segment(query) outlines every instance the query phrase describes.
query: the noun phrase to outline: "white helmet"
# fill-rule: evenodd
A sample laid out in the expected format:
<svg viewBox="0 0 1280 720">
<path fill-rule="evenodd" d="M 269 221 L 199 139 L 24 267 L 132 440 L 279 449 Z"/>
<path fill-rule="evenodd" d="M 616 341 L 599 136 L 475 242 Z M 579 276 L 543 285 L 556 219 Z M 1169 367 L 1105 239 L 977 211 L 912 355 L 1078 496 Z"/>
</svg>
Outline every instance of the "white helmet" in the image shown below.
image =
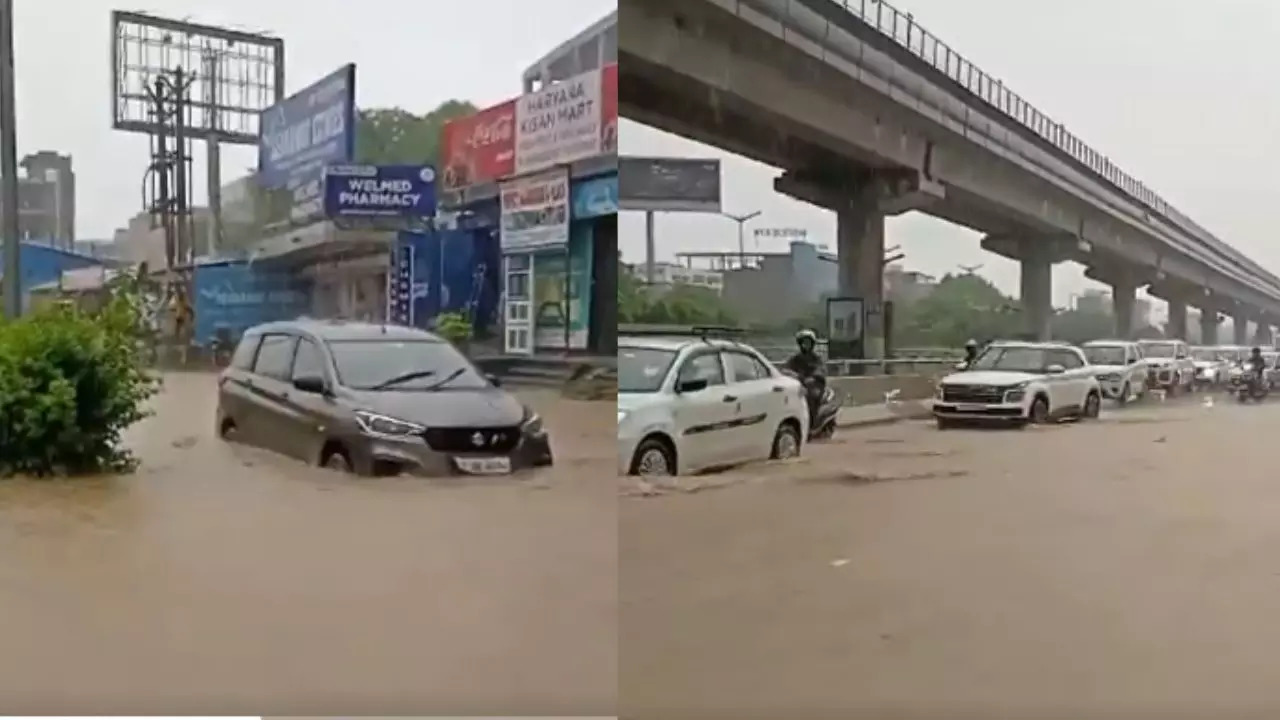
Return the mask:
<svg viewBox="0 0 1280 720">
<path fill-rule="evenodd" d="M 817 335 L 812 329 L 802 329 L 796 333 L 795 338 L 797 344 L 799 344 L 806 340 L 815 345 L 817 344 Z"/>
</svg>

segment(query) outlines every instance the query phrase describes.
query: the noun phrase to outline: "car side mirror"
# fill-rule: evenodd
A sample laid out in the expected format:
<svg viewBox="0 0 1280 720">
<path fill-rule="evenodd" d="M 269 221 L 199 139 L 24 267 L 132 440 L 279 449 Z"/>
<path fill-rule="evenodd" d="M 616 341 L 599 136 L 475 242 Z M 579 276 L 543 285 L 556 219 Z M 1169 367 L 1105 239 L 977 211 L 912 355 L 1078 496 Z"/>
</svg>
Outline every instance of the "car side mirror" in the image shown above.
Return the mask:
<svg viewBox="0 0 1280 720">
<path fill-rule="evenodd" d="M 699 378 L 695 379 L 678 380 L 676 387 L 676 393 L 680 394 L 700 391 L 708 388 L 708 381 L 704 378 Z"/>
<path fill-rule="evenodd" d="M 1063 365 L 1057 364 L 1051 364 L 1046 369 L 1046 373 L 1053 375 L 1065 373 L 1066 369 Z"/>
<path fill-rule="evenodd" d="M 294 379 L 293 384 L 297 390 L 313 394 L 327 395 L 329 391 L 328 386 L 323 377 L 317 376 L 302 376 Z"/>
<path fill-rule="evenodd" d="M 501 387 L 502 383 L 501 378 L 496 375 L 490 373 L 485 375 L 486 380 L 495 387 Z"/>
</svg>

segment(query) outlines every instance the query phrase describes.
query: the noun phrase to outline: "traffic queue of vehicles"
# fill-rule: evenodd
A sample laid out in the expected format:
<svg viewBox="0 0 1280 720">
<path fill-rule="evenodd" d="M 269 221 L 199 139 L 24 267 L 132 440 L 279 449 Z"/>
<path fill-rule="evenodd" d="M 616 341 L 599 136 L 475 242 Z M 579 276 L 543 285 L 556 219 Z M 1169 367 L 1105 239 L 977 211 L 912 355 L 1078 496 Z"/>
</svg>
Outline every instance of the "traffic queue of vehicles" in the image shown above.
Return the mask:
<svg viewBox="0 0 1280 720">
<path fill-rule="evenodd" d="M 731 338 L 696 332 L 692 334 L 624 334 L 618 340 L 618 472 L 623 475 L 664 476 L 696 473 L 766 459 L 785 459 L 799 456 L 808 442 L 831 436 L 841 400 L 828 385 L 817 395 L 801 381 L 778 368 L 754 347 Z M 988 344 L 971 362 L 962 364 L 938 382 L 931 409 L 939 429 L 978 423 L 1022 427 L 1069 418 L 1089 421 L 1101 415 L 1104 398 L 1120 405 L 1140 400 L 1153 390 L 1171 396 L 1206 388 L 1228 388 L 1250 349 L 1237 347 L 1192 347 L 1180 340 L 1098 340 L 1082 344 L 999 341 Z M 1269 383 L 1280 381 L 1276 352 L 1269 352 Z"/>
</svg>

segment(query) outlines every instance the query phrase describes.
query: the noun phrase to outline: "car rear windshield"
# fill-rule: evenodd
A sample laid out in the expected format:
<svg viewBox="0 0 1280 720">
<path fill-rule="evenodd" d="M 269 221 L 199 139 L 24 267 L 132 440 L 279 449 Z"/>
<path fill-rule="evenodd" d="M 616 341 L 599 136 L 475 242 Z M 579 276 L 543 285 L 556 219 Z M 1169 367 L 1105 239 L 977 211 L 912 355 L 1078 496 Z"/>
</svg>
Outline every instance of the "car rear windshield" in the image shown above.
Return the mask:
<svg viewBox="0 0 1280 720">
<path fill-rule="evenodd" d="M 1176 351 L 1176 345 L 1173 343 L 1146 343 L 1141 346 L 1145 356 L 1159 358 L 1174 358 Z"/>
<path fill-rule="evenodd" d="M 978 356 L 970 366 L 969 370 L 992 370 L 1043 374 L 1048 364 L 1047 352 L 1043 348 L 1023 347 L 991 347 Z"/>
<path fill-rule="evenodd" d="M 488 382 L 461 353 L 448 343 L 434 340 L 376 340 L 328 341 L 339 382 L 346 387 L 359 390 L 406 390 L 476 388 L 488 386 Z"/>
<path fill-rule="evenodd" d="M 1083 351 L 1090 365 L 1126 365 L 1126 352 L 1124 347 L 1120 346 L 1092 346 L 1083 348 Z"/>
<path fill-rule="evenodd" d="M 618 352 L 618 388 L 619 392 L 644 393 L 655 392 L 660 389 L 676 356 L 675 351 L 658 349 L 627 347 L 619 347 Z"/>
</svg>

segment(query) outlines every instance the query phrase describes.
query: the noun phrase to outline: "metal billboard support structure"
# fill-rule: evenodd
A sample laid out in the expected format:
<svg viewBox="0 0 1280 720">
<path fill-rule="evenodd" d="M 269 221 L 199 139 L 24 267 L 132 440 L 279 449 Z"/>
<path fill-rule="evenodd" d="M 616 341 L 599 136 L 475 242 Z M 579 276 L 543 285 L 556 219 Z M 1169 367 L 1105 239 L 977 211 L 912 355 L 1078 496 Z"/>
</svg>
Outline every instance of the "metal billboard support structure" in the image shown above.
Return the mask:
<svg viewBox="0 0 1280 720">
<path fill-rule="evenodd" d="M 258 145 L 260 112 L 284 99 L 284 40 L 272 36 L 167 19 L 143 13 L 112 11 L 112 129 L 148 135 L 152 138 L 152 160 L 145 175 L 143 207 L 153 215 L 153 227 L 164 230 L 166 298 L 179 300 L 174 331 L 178 335 L 191 326 L 190 271 L 201 243 L 192 218 L 190 193 L 193 140 L 206 142 L 209 221 L 205 245 L 211 254 L 225 246 L 222 230 L 220 144 Z"/>
<path fill-rule="evenodd" d="M 21 274 L 19 270 L 21 258 L 16 140 L 15 76 L 14 53 L 14 21 L 13 0 L 0 0 L 0 215 L 4 219 L 0 224 L 0 238 L 4 243 L 3 302 L 5 315 L 11 319 L 21 315 L 22 305 Z"/>
</svg>

